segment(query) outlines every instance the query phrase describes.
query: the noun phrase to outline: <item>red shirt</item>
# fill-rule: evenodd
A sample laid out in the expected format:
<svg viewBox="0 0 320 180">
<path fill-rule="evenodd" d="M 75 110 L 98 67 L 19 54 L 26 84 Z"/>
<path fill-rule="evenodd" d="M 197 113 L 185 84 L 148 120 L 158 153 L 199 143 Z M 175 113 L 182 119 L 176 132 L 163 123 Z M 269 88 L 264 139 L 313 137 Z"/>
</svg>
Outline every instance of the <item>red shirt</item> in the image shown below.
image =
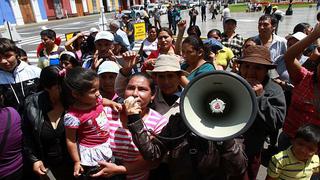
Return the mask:
<svg viewBox="0 0 320 180">
<path fill-rule="evenodd" d="M 285 119 L 283 131 L 292 138 L 295 136 L 297 129 L 303 125 L 308 123 L 320 126 L 320 113 L 317 112 L 313 103 L 314 98 L 315 100 L 314 90 L 313 73 L 304 68 L 302 68 L 299 74 L 296 75 L 293 80 L 295 87 L 292 92 L 292 96 L 291 103 L 289 107 L 286 119 Z M 319 80 L 318 83 L 319 85 Z"/>
<path fill-rule="evenodd" d="M 151 59 L 155 59 L 158 58 L 159 54 L 160 54 L 160 50 L 158 49 L 159 50 L 151 51 L 151 52 L 147 59 L 143 64 L 141 68 L 141 72 L 146 72 L 146 70 L 153 70 L 154 68 L 154 66 L 149 63 L 150 58 Z"/>
</svg>

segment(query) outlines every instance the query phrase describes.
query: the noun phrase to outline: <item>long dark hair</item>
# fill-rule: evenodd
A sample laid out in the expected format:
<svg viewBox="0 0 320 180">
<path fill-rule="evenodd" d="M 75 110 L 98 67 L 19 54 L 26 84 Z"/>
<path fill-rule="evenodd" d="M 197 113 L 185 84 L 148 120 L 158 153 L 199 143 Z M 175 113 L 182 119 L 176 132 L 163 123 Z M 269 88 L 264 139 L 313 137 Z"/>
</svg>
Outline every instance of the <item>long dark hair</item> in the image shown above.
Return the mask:
<svg viewBox="0 0 320 180">
<path fill-rule="evenodd" d="M 186 43 L 191 45 L 196 51 L 203 50 L 204 50 L 204 45 L 202 41 L 199 37 L 192 35 L 190 36 L 188 36 L 185 40 L 184 38 L 183 44 L 185 44 Z"/>
<path fill-rule="evenodd" d="M 42 89 L 46 88 L 50 88 L 55 85 L 61 85 L 63 79 L 62 75 L 59 75 L 59 73 L 62 69 L 58 66 L 48 66 L 44 68 L 43 68 L 40 74 L 40 88 Z"/>
</svg>

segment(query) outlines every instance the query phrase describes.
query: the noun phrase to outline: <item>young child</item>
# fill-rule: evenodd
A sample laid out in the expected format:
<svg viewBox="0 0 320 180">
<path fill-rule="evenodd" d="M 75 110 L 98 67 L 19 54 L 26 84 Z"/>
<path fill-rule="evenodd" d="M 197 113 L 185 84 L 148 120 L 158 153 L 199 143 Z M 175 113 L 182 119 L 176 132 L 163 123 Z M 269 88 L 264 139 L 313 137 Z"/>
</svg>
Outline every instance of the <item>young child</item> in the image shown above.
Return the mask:
<svg viewBox="0 0 320 180">
<path fill-rule="evenodd" d="M 74 53 L 70 51 L 65 51 L 60 54 L 60 59 L 59 66 L 63 68 L 64 70 L 65 68 L 67 72 L 68 71 L 73 68 L 76 67 L 82 66 L 81 65 L 81 64 Z"/>
<path fill-rule="evenodd" d="M 66 130 L 67 147 L 74 162 L 74 176 L 79 176 L 82 174 L 88 176 L 98 170 L 98 161 L 109 161 L 112 155 L 112 152 L 109 146 L 109 126 L 104 108 L 102 105 L 102 100 L 99 91 L 99 81 L 98 76 L 94 71 L 81 68 L 80 66 L 72 69 L 67 73 L 62 86 L 63 93 L 65 96 L 66 103 L 68 110 L 64 117 L 64 122 Z"/>
<path fill-rule="evenodd" d="M 301 127 L 298 130 L 295 137 L 292 142 L 292 146 L 286 150 L 280 152 L 272 157 L 267 172 L 268 174 L 265 180 L 284 179 L 294 179 L 305 180 L 310 179 L 313 173 L 319 173 L 319 156 L 315 154 L 318 153 L 318 148 L 320 140 L 320 128 L 317 126 L 309 124 Z"/>
</svg>

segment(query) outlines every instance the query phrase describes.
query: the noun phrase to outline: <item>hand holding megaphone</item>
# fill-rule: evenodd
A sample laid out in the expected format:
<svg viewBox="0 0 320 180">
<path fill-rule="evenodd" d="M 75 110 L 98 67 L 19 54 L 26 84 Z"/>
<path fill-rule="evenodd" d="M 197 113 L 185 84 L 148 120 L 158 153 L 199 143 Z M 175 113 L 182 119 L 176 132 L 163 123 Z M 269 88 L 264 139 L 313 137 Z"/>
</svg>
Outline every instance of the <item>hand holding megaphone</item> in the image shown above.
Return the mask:
<svg viewBox="0 0 320 180">
<path fill-rule="evenodd" d="M 261 96 L 264 90 L 263 86 L 260 81 L 259 81 L 255 79 L 248 78 L 245 80 L 247 80 L 250 85 L 251 85 L 253 90 L 256 94 L 257 96 Z"/>
<path fill-rule="evenodd" d="M 124 100 L 124 104 L 126 113 L 127 115 L 131 115 L 140 114 L 142 110 L 141 111 L 141 107 L 139 103 L 138 102 L 138 98 L 134 98 L 133 96 L 130 96 Z"/>
</svg>

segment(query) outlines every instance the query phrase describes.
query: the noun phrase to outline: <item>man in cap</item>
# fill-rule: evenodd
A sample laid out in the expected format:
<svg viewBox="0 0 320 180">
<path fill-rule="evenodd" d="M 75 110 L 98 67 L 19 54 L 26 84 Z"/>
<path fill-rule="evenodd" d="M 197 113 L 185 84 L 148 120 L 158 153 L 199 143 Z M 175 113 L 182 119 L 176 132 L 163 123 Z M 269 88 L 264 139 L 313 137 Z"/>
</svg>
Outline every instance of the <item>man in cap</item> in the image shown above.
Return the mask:
<svg viewBox="0 0 320 180">
<path fill-rule="evenodd" d="M 234 58 L 238 58 L 241 56 L 242 52 L 241 52 L 243 44 L 244 44 L 244 39 L 241 35 L 236 33 L 235 31 L 237 27 L 237 23 L 236 19 L 230 17 L 230 18 L 225 19 L 224 24 L 224 32 L 222 33 L 221 42 L 223 45 L 229 48 L 233 51 L 234 57 Z"/>
<path fill-rule="evenodd" d="M 102 32 L 98 32 L 95 38 L 95 42 L 94 40 L 96 51 L 93 57 L 93 58 L 87 60 L 83 63 L 83 67 L 86 68 L 88 68 L 97 69 L 102 62 L 108 60 L 112 54 L 112 50 L 114 46 L 113 47 L 114 36 L 111 32 L 107 31 L 100 31 Z"/>
<path fill-rule="evenodd" d="M 115 62 L 113 61 L 104 61 L 99 67 L 97 73 L 99 77 L 100 91 L 101 96 L 110 100 L 120 103 L 124 100 L 123 99 L 119 97 L 115 91 L 115 81 L 120 69 L 119 65 Z"/>
<path fill-rule="evenodd" d="M 127 50 L 130 50 L 130 43 L 127 35 L 126 32 L 122 31 L 120 28 L 120 23 L 116 20 L 112 20 L 109 25 L 110 30 L 114 35 L 116 41 L 117 39 L 117 43 L 118 42 L 123 46 L 127 48 Z"/>
</svg>

